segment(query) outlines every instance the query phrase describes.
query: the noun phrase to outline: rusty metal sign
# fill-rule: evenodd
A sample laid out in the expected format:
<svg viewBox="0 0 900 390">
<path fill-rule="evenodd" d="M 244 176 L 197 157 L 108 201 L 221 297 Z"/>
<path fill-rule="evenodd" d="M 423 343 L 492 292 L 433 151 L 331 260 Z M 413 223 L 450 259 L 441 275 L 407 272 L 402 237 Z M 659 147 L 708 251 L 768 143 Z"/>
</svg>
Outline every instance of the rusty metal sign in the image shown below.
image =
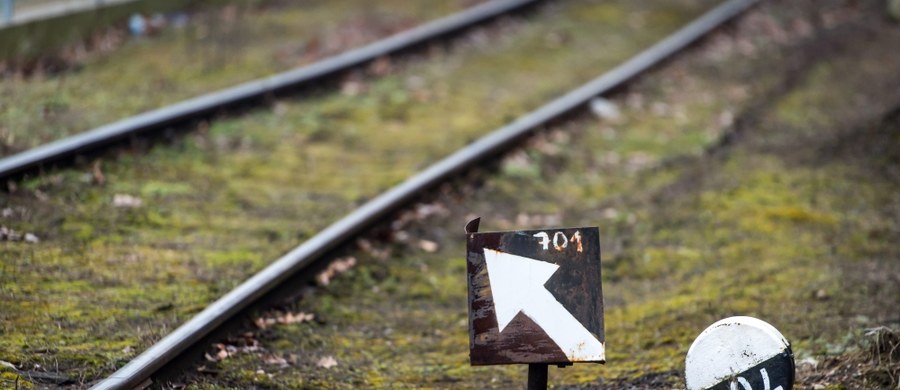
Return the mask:
<svg viewBox="0 0 900 390">
<path fill-rule="evenodd" d="M 778 330 L 764 321 L 752 317 L 738 316 L 724 319 L 712 324 L 698 336 L 691 346 L 686 356 L 685 377 L 688 390 L 791 390 L 793 387 L 795 368 L 790 344 Z"/>
<path fill-rule="evenodd" d="M 477 233 L 478 219 L 467 224 L 467 256 L 470 338 L 470 360 L 472 365 L 512 364 L 519 363 L 566 364 L 577 362 L 605 362 L 605 351 L 600 260 L 599 228 L 593 227 Z"/>
</svg>

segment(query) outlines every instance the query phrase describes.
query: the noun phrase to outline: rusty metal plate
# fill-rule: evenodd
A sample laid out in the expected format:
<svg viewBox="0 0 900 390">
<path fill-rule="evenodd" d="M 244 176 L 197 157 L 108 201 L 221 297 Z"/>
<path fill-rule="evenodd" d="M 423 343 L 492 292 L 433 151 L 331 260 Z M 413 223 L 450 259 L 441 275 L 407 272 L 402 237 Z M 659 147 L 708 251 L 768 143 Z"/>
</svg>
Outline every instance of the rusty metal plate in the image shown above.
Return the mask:
<svg viewBox="0 0 900 390">
<path fill-rule="evenodd" d="M 605 351 L 600 259 L 599 228 L 593 227 L 477 233 L 477 220 L 467 225 L 467 256 L 470 339 L 470 360 L 472 365 L 529 363 L 566 364 L 577 362 L 605 362 Z"/>
</svg>

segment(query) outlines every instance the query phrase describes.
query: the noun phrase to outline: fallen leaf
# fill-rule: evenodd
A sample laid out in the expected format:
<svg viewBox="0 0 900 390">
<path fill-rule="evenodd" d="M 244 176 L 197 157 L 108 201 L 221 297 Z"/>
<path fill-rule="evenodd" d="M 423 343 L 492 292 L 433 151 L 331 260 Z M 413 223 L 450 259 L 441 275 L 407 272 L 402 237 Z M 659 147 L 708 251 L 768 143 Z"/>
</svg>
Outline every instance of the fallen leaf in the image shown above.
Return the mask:
<svg viewBox="0 0 900 390">
<path fill-rule="evenodd" d="M 276 324 L 291 324 L 307 322 L 311 321 L 315 319 L 315 315 L 311 313 L 298 312 L 296 313 L 281 313 L 280 312 L 270 317 L 261 317 L 254 320 L 254 324 L 260 329 L 265 329 Z"/>
<path fill-rule="evenodd" d="M 102 185 L 105 183 L 105 177 L 102 172 L 101 165 L 101 160 L 95 160 L 92 166 L 92 170 L 91 175 L 92 175 L 92 179 L 95 184 Z"/>
<path fill-rule="evenodd" d="M 332 278 L 337 275 L 345 272 L 352 268 L 356 264 L 357 260 L 351 256 L 340 258 L 333 261 L 327 268 L 317 276 L 317 281 L 323 286 L 327 286 Z"/>
<path fill-rule="evenodd" d="M 306 322 L 313 320 L 315 316 L 311 313 L 307 313 L 299 312 L 295 314 L 289 312 L 284 315 L 277 318 L 278 322 L 282 324 L 290 324 Z"/>
<path fill-rule="evenodd" d="M 136 208 L 141 207 L 143 203 L 141 199 L 137 197 L 126 194 L 115 194 L 113 200 L 113 206 L 121 208 Z"/>
<path fill-rule="evenodd" d="M 286 359 L 283 358 L 279 356 L 271 354 L 267 354 L 262 357 L 263 362 L 267 364 L 283 366 L 287 366 L 289 365 Z"/>
<path fill-rule="evenodd" d="M 326 368 L 327 369 L 338 365 L 338 363 L 334 357 L 332 356 L 327 356 L 319 359 L 317 363 L 317 366 L 322 368 Z"/>
</svg>

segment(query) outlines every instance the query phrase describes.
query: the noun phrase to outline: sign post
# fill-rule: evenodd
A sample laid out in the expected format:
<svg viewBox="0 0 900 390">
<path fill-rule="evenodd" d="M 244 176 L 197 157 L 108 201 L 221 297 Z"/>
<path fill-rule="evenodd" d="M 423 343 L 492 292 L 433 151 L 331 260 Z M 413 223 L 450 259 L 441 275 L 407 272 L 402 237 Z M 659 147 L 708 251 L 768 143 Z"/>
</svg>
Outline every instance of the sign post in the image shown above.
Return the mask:
<svg viewBox="0 0 900 390">
<path fill-rule="evenodd" d="M 605 363 L 605 352 L 600 262 L 599 228 L 593 227 L 478 233 L 479 218 L 467 223 L 467 264 L 469 297 L 470 361 L 472 365 L 529 364 L 529 388 L 546 388 L 548 364 L 563 366 L 578 362 Z"/>
</svg>

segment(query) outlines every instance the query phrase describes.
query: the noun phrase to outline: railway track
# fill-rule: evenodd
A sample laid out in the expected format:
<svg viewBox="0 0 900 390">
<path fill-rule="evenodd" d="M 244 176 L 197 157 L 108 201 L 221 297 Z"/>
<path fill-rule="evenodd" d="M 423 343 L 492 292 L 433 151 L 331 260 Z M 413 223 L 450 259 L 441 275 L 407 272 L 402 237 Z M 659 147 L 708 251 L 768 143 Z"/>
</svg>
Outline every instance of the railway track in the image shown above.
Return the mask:
<svg viewBox="0 0 900 390">
<path fill-rule="evenodd" d="M 389 215 L 406 206 L 423 192 L 504 151 L 538 129 L 582 107 L 592 98 L 608 93 L 670 57 L 751 6 L 755 1 L 731 0 L 721 5 L 608 72 L 504 126 L 427 168 L 366 203 L 348 215 L 319 232 L 219 299 L 94 387 L 98 389 L 129 388 L 142 385 L 161 368 L 284 281 L 302 272 L 330 251 L 348 242 Z M 193 115 L 205 115 L 215 107 L 253 98 L 323 75 L 368 61 L 422 40 L 422 29 L 415 34 L 368 49 L 327 62 L 330 66 L 316 64 L 309 70 L 237 87 L 214 97 L 203 97 L 175 107 L 103 128 L 77 142 L 67 141 L 11 161 L 3 171 L 12 174 L 79 151 L 83 148 L 107 144 L 123 135 L 185 119 Z M 512 2 L 488 3 L 482 10 L 492 10 L 490 18 L 512 8 Z M 454 31 L 462 27 L 461 20 L 455 19 L 453 24 L 445 21 L 423 30 Z"/>
<path fill-rule="evenodd" d="M 0 159 L 0 180 L 9 180 L 79 155 L 93 153 L 123 139 L 160 132 L 205 118 L 228 109 L 264 101 L 287 92 L 325 81 L 351 69 L 357 68 L 374 60 L 414 48 L 534 4 L 539 0 L 498 0 L 488 2 L 375 42 L 306 66 L 203 95 L 102 126 Z"/>
</svg>

